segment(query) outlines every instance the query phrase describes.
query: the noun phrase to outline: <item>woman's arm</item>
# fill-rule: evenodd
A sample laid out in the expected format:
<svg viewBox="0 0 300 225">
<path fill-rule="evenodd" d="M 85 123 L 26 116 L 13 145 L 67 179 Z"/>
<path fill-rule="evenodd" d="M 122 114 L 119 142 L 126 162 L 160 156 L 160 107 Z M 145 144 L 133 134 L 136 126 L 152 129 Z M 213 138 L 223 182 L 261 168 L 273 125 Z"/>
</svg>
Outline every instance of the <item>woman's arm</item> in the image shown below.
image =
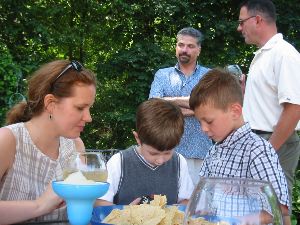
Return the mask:
<svg viewBox="0 0 300 225">
<path fill-rule="evenodd" d="M 51 212 L 55 209 L 61 207 L 63 204 L 63 200 L 58 197 L 52 190 L 51 184 L 49 184 L 46 190 L 40 197 L 35 200 L 11 201 L 0 201 L 0 224 L 10 224 L 24 221 L 43 215 L 47 214 Z"/>
<path fill-rule="evenodd" d="M 15 158 L 16 148 L 16 142 L 13 133 L 7 128 L 2 127 L 1 129 L 0 127 L 0 179 L 1 181 L 4 175 L 8 170 L 8 169 L 12 167 Z"/>
<path fill-rule="evenodd" d="M 53 192 L 51 186 L 49 185 L 44 193 L 38 199 L 34 200 L 27 200 L 5 201 L 0 201 L 0 224 L 8 224 L 20 222 L 39 216 L 46 214 L 50 212 L 61 205 L 63 201 Z M 4 175 L 12 166 L 15 158 L 16 148 L 16 143 L 15 138 L 11 131 L 7 128 L 0 128 L 0 180 L 4 179 Z"/>
</svg>

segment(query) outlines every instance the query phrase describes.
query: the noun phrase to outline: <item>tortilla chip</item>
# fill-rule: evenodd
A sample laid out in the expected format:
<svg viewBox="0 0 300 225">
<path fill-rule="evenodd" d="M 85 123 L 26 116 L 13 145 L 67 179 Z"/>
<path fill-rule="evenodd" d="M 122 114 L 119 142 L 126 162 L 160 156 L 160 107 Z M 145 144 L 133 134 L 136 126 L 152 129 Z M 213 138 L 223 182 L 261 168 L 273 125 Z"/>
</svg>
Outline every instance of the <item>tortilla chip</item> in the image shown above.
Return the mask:
<svg viewBox="0 0 300 225">
<path fill-rule="evenodd" d="M 188 222 L 189 225 L 222 225 L 220 224 L 225 225 L 231 225 L 228 222 L 222 221 L 216 223 L 210 222 L 201 217 L 197 218 L 190 218 Z"/>
<path fill-rule="evenodd" d="M 143 205 L 133 205 L 125 206 L 123 210 L 113 210 L 103 221 L 103 222 L 108 223 L 119 225 L 158 225 L 161 220 L 165 217 L 165 211 L 159 207 L 146 204 L 141 204 Z"/>
<path fill-rule="evenodd" d="M 107 216 L 106 217 L 103 221 L 103 222 L 107 223 L 116 224 L 120 222 L 120 220 L 121 210 L 117 209 L 113 209 L 109 215 Z"/>
<path fill-rule="evenodd" d="M 172 225 L 179 225 L 183 224 L 184 218 L 184 212 L 181 211 L 177 209 L 173 218 Z"/>
<path fill-rule="evenodd" d="M 165 216 L 165 211 L 159 207 L 147 204 L 143 204 L 141 205 L 134 205 L 127 207 L 131 212 L 131 222 L 133 222 L 133 224 L 140 225 L 144 224 L 147 225 L 157 225 Z"/>
<path fill-rule="evenodd" d="M 118 225 L 182 225 L 184 218 L 184 212 L 180 211 L 177 206 L 165 207 L 167 202 L 166 196 L 154 195 L 154 200 L 151 201 L 150 204 L 132 205 L 124 206 L 124 210 L 114 209 L 102 222 L 107 223 Z M 207 221 L 203 218 L 190 218 L 188 222 L 189 225 L 215 225 L 218 223 L 212 223 Z M 220 224 L 225 225 L 229 225 L 227 222 L 221 221 Z"/>
<path fill-rule="evenodd" d="M 154 195 L 154 198 L 151 202 L 150 200 L 150 205 L 164 207 L 167 203 L 167 199 L 165 195 Z"/>
<path fill-rule="evenodd" d="M 166 208 L 165 207 L 165 211 L 166 215 L 165 216 L 159 224 L 160 225 L 173 225 L 174 216 L 175 216 L 177 210 L 178 212 L 178 208 L 175 206 L 171 206 Z"/>
</svg>

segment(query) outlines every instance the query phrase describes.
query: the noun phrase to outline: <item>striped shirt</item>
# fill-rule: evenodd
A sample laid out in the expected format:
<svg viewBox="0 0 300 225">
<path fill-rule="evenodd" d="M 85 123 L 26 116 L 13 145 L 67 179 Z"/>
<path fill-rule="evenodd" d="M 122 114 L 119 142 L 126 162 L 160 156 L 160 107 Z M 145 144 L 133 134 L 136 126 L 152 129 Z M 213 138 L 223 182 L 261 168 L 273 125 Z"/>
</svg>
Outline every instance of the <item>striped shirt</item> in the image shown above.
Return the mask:
<svg viewBox="0 0 300 225">
<path fill-rule="evenodd" d="M 17 123 L 6 127 L 12 131 L 16 141 L 16 153 L 14 162 L 12 166 L 2 178 L 0 185 L 0 200 L 35 200 L 44 192 L 48 184 L 53 180 L 62 178 L 63 174 L 63 168 L 65 167 L 67 160 L 76 150 L 75 144 L 73 140 L 64 138 L 61 137 L 60 141 L 59 156 L 57 160 L 53 160 L 44 154 L 36 147 L 31 138 L 28 131 L 24 125 L 24 123 Z M 62 220 L 66 219 L 66 208 L 64 207 L 54 211 L 50 214 L 36 218 L 34 221 Z"/>
</svg>

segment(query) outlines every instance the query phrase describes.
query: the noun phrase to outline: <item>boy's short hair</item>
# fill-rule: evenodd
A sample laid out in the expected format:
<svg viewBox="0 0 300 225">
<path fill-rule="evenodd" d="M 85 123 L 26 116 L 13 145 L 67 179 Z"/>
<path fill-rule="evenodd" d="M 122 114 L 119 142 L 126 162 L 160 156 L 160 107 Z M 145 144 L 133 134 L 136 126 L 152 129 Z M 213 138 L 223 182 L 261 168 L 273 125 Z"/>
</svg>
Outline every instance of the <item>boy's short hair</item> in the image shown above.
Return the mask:
<svg viewBox="0 0 300 225">
<path fill-rule="evenodd" d="M 226 110 L 231 103 L 237 102 L 243 105 L 243 96 L 241 86 L 237 78 L 232 74 L 226 70 L 220 68 L 216 68 L 207 72 L 203 77 L 193 89 L 190 96 L 189 103 L 191 109 L 194 110 L 199 106 L 209 104 L 218 109 Z"/>
<path fill-rule="evenodd" d="M 184 118 L 180 108 L 176 105 L 163 99 L 154 98 L 146 101 L 140 104 L 137 110 L 136 115 L 136 131 L 138 134 L 139 138 L 143 144 L 147 144 L 160 151 L 171 150 L 178 145 L 182 136 L 184 129 Z"/>
</svg>

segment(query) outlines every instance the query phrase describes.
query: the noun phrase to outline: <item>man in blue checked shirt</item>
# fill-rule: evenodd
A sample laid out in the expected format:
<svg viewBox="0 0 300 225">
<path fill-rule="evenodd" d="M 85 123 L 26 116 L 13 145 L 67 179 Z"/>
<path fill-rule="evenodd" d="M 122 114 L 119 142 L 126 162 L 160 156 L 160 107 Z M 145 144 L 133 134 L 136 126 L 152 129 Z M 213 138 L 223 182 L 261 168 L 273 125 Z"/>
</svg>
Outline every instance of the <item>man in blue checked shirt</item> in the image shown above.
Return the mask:
<svg viewBox="0 0 300 225">
<path fill-rule="evenodd" d="M 175 66 L 161 69 L 156 72 L 154 79 L 152 83 L 149 98 L 163 98 L 177 104 L 181 109 L 185 117 L 185 122 L 184 133 L 180 142 L 179 146 L 177 146 L 175 150 L 186 158 L 190 175 L 195 185 L 198 180 L 198 175 L 201 164 L 210 147 L 212 146 L 212 142 L 202 131 L 199 123 L 194 116 L 194 112 L 189 108 L 189 96 L 193 88 L 209 69 L 198 64 L 197 61 L 201 51 L 201 44 L 202 36 L 201 32 L 191 27 L 187 27 L 179 31 L 177 35 L 176 55 L 178 62 Z"/>
</svg>

